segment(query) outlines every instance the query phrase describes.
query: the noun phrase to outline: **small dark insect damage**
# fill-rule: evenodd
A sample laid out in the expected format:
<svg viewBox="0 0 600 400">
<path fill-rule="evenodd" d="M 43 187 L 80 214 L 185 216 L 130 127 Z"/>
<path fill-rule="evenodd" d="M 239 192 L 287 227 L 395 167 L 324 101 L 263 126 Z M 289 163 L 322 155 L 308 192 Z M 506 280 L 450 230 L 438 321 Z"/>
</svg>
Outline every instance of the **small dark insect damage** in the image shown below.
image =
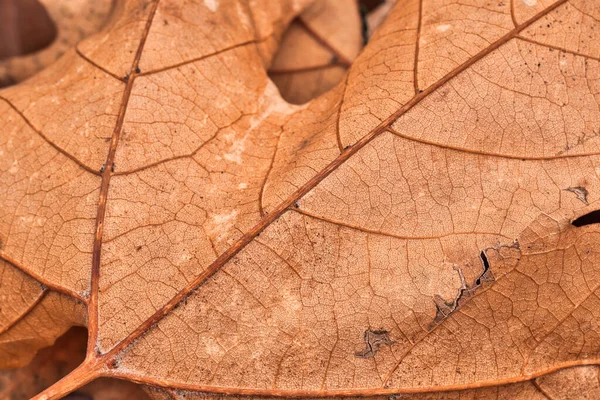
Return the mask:
<svg viewBox="0 0 600 400">
<path fill-rule="evenodd" d="M 438 295 L 434 295 L 434 302 L 436 306 L 436 314 L 434 319 L 428 329 L 432 329 L 444 320 L 475 294 L 475 292 L 483 286 L 494 281 L 494 277 L 490 268 L 490 264 L 486 254 L 486 249 L 481 251 L 479 256 L 482 266 L 482 273 L 476 278 L 472 284 L 468 284 L 466 281 L 462 271 L 459 266 L 453 266 L 459 275 L 461 282 L 461 286 L 458 290 L 457 296 L 450 302 Z M 508 247 L 518 246 L 518 242 L 516 242 Z"/>
<path fill-rule="evenodd" d="M 364 338 L 365 348 L 359 352 L 355 352 L 355 356 L 359 358 L 373 358 L 383 345 L 391 345 L 396 342 L 389 338 L 389 331 L 381 329 L 377 330 L 373 330 L 369 328 L 364 332 Z"/>
<path fill-rule="evenodd" d="M 588 198 L 589 193 L 586 188 L 581 186 L 576 186 L 578 187 L 570 187 L 564 190 L 574 193 L 579 200 L 583 203 L 587 205 L 588 203 L 587 196 Z"/>
</svg>

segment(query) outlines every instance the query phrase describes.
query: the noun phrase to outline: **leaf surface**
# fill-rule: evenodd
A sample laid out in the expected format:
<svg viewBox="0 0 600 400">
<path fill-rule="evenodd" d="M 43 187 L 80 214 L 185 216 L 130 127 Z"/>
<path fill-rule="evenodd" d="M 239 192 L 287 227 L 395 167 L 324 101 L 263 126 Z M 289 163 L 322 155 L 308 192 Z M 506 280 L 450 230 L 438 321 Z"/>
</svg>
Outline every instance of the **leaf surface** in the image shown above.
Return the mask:
<svg viewBox="0 0 600 400">
<path fill-rule="evenodd" d="M 32 79 L 0 92 L 0 176 L 1 296 L 12 304 L 0 312 L 0 361 L 3 367 L 21 365 L 70 326 L 86 323 L 90 334 L 85 362 L 39 397 L 56 399 L 103 375 L 148 385 L 157 399 L 215 395 L 323 397 L 406 395 L 411 398 L 570 398 L 572 392 L 592 395 L 598 386 L 600 284 L 599 221 L 600 71 L 597 36 L 600 7 L 596 1 L 399 1 L 337 86 L 301 106 L 285 102 L 267 74 L 287 25 L 311 2 L 231 1 L 178 2 L 129 0 L 118 3 L 107 26 Z"/>
</svg>

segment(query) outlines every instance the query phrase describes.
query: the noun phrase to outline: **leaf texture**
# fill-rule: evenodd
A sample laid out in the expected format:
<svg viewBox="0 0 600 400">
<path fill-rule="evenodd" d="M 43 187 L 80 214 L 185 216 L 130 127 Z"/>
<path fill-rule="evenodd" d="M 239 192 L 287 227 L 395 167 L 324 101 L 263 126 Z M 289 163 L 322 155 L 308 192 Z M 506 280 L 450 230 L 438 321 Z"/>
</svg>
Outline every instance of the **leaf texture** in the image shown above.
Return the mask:
<svg viewBox="0 0 600 400">
<path fill-rule="evenodd" d="M 268 74 L 287 26 L 311 1 L 119 1 L 106 27 L 30 80 L 0 92 L 0 258 L 0 295 L 10 306 L 0 311 L 0 366 L 20 366 L 71 326 L 85 324 L 90 334 L 85 362 L 37 398 L 57 399 L 99 377 L 115 377 L 140 383 L 157 399 L 239 396 L 268 397 L 402 396 L 414 399 L 597 398 L 600 342 L 599 167 L 600 125 L 599 2 L 579 0 L 515 0 L 511 1 L 399 0 L 337 86 L 301 106 L 284 101 Z"/>
</svg>

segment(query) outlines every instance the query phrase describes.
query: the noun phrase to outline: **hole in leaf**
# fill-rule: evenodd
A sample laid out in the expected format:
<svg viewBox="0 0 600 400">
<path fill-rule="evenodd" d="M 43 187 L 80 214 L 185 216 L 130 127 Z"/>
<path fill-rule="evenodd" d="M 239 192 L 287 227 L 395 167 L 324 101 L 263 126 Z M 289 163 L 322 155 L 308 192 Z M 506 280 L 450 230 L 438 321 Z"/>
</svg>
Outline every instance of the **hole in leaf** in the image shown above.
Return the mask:
<svg viewBox="0 0 600 400">
<path fill-rule="evenodd" d="M 57 35 L 57 31 L 56 27 L 45 8 L 38 0 L 0 0 L 0 60 L 16 56 L 20 56 L 32 53 L 47 47 L 54 41 Z"/>
<path fill-rule="evenodd" d="M 482 273 L 479 278 L 477 278 L 475 283 L 478 287 L 481 283 L 481 277 L 485 276 L 485 274 L 489 271 L 490 267 L 489 261 L 485 252 L 486 251 L 481 251 L 480 256 L 484 269 Z"/>
<path fill-rule="evenodd" d="M 363 23 L 357 2 L 317 1 L 294 20 L 282 37 L 279 48 L 274 56 L 268 72 L 271 79 L 278 88 L 283 98 L 291 104 L 302 104 L 327 92 L 344 79 L 347 70 L 363 47 Z"/>
<path fill-rule="evenodd" d="M 314 3 L 292 22 L 282 37 L 279 48 L 273 58 L 268 72 L 271 79 L 275 84 L 286 101 L 293 104 L 303 104 L 329 91 L 345 78 L 346 72 L 374 32 L 383 22 L 395 4 L 395 0 L 361 0 L 354 2 L 342 2 L 334 0 L 322 0 Z"/>
<path fill-rule="evenodd" d="M 593 224 L 600 223 L 600 210 L 596 210 L 589 213 L 579 217 L 572 222 L 572 224 L 576 227 L 580 227 Z"/>
</svg>

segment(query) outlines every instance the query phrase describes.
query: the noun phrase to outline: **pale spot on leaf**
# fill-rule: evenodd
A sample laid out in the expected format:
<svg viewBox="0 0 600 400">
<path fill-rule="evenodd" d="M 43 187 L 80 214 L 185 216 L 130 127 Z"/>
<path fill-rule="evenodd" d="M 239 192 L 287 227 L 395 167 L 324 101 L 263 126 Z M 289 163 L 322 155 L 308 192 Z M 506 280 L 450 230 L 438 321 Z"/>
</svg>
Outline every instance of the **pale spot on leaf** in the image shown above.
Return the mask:
<svg viewBox="0 0 600 400">
<path fill-rule="evenodd" d="M 204 3 L 209 10 L 213 12 L 217 11 L 217 10 L 219 6 L 219 0 L 204 0 Z"/>
</svg>

